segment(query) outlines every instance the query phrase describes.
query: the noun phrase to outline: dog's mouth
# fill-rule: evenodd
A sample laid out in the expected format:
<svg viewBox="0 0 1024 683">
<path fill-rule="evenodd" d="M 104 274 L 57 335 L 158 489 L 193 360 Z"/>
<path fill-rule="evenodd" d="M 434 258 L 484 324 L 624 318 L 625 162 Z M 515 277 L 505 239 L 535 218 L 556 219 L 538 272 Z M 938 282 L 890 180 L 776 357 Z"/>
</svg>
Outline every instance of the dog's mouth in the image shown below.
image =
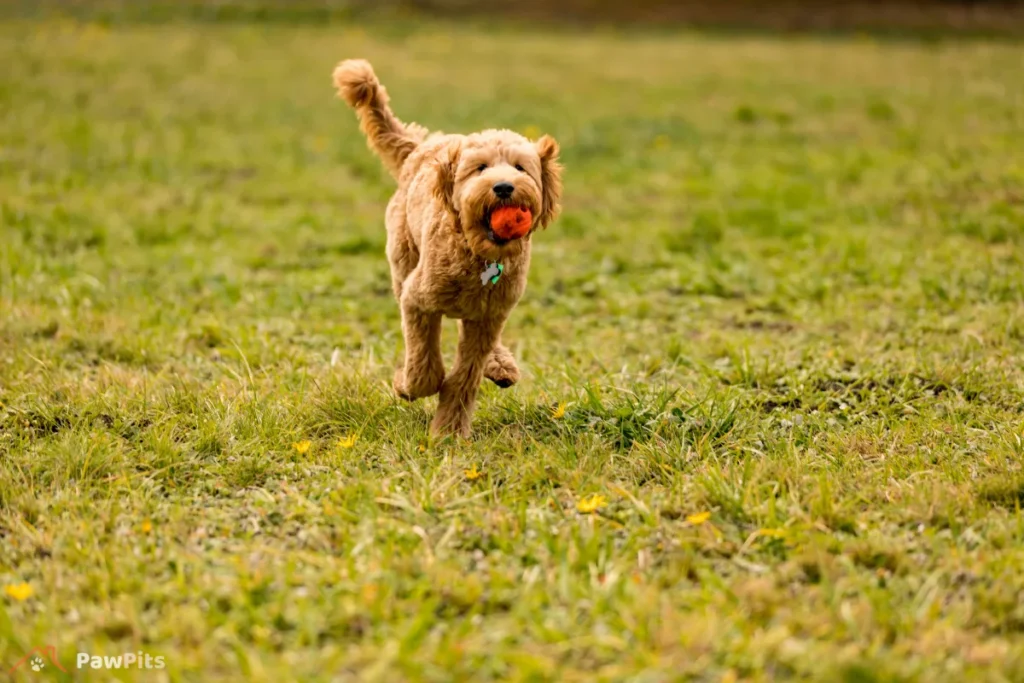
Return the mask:
<svg viewBox="0 0 1024 683">
<path fill-rule="evenodd" d="M 488 240 L 498 246 L 504 246 L 513 240 L 511 240 L 502 238 L 497 236 L 489 226 L 489 221 L 488 219 L 486 230 L 486 235 Z"/>
</svg>

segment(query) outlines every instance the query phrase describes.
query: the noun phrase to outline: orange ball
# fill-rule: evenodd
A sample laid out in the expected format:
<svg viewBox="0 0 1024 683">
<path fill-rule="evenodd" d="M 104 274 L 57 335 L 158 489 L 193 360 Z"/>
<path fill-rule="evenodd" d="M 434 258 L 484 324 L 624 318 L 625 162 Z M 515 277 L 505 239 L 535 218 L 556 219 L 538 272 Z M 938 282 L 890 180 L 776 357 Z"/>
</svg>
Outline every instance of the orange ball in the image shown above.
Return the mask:
<svg viewBox="0 0 1024 683">
<path fill-rule="evenodd" d="M 532 212 L 527 208 L 504 206 L 493 210 L 490 217 L 490 226 L 495 235 L 502 239 L 508 240 L 521 238 L 528 233 L 532 224 Z"/>
</svg>

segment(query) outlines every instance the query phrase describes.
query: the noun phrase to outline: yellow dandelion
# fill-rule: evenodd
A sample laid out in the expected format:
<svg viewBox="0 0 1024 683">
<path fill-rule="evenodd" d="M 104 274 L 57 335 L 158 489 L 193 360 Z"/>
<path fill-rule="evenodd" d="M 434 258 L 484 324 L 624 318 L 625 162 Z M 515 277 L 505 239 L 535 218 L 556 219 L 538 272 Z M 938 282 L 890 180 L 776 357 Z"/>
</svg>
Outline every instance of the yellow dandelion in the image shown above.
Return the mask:
<svg viewBox="0 0 1024 683">
<path fill-rule="evenodd" d="M 292 445 L 295 450 L 300 454 L 304 454 L 308 452 L 311 446 L 311 441 L 307 440 L 301 440 L 303 441 L 294 442 Z"/>
<path fill-rule="evenodd" d="M 786 533 L 785 529 L 773 528 L 765 528 L 758 531 L 758 536 L 777 539 L 782 539 L 786 537 Z"/>
<path fill-rule="evenodd" d="M 466 479 L 470 481 L 474 481 L 482 477 L 483 473 L 478 470 L 475 463 L 470 469 L 465 469 L 463 473 Z"/>
<path fill-rule="evenodd" d="M 607 500 L 605 496 L 598 494 L 594 494 L 578 501 L 577 506 L 578 511 L 585 513 L 593 513 L 607 505 Z"/>
<path fill-rule="evenodd" d="M 707 511 L 692 514 L 687 516 L 685 521 L 693 526 L 697 526 L 705 523 L 710 519 L 711 513 Z"/>
<path fill-rule="evenodd" d="M 535 139 L 541 135 L 541 130 L 537 126 L 533 125 L 527 125 L 523 132 L 524 136 L 531 139 Z"/>
<path fill-rule="evenodd" d="M 560 402 L 557 407 L 553 409 L 552 414 L 552 419 L 559 419 L 565 416 L 566 405 L 564 402 Z"/>
<path fill-rule="evenodd" d="M 358 439 L 358 434 L 353 434 L 348 436 L 347 436 L 340 439 L 338 444 L 340 448 L 347 449 L 354 447 Z"/>
<path fill-rule="evenodd" d="M 23 582 L 19 584 L 10 584 L 5 586 L 4 591 L 6 595 L 17 601 L 24 601 L 31 597 L 34 591 L 28 583 Z"/>
<path fill-rule="evenodd" d="M 419 444 L 418 446 L 418 450 L 421 454 L 422 453 L 426 452 L 426 446 L 423 444 Z"/>
<path fill-rule="evenodd" d="M 141 525 L 141 532 L 149 534 L 152 530 L 152 521 L 148 519 L 143 521 Z"/>
</svg>

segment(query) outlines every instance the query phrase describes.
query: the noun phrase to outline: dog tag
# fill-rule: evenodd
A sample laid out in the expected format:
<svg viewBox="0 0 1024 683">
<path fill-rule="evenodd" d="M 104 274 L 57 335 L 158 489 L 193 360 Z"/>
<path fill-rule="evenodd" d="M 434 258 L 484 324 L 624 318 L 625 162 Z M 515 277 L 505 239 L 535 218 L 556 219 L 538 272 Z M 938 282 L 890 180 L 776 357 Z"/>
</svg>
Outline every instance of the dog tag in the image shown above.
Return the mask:
<svg viewBox="0 0 1024 683">
<path fill-rule="evenodd" d="M 485 271 L 481 275 L 481 280 L 483 285 L 487 285 L 488 281 L 492 284 L 496 284 L 504 270 L 503 264 L 496 262 L 488 265 Z"/>
</svg>

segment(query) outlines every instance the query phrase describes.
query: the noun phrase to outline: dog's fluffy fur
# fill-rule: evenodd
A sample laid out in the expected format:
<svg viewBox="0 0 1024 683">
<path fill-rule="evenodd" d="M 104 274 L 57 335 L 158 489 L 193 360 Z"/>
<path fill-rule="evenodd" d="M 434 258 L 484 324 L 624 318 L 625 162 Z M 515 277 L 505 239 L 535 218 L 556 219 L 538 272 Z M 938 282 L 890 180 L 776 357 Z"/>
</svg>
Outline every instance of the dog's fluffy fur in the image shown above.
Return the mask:
<svg viewBox="0 0 1024 683">
<path fill-rule="evenodd" d="M 557 142 L 547 135 L 533 142 L 509 130 L 489 130 L 469 135 L 429 134 L 423 126 L 401 122 L 390 109 L 388 95 L 366 60 L 347 60 L 338 65 L 332 77 L 340 96 L 355 109 L 371 149 L 376 152 L 399 185 L 386 210 L 387 248 L 394 291 L 400 305 L 406 350 L 404 366 L 396 371 L 392 385 L 397 393 L 408 401 L 440 393 L 438 408 L 431 425 L 431 433 L 468 436 L 479 385 L 485 376 L 503 388 L 519 380 L 519 370 L 510 351 L 500 341 L 504 324 L 525 289 L 530 259 L 530 241 L 533 230 L 547 226 L 560 211 L 561 177 Z M 529 208 L 535 220 L 529 235 L 507 243 L 495 238 L 489 227 L 490 211 L 505 204 Z M 446 377 L 440 345 L 442 315 L 459 320 L 459 338 L 454 367 Z M 504 264 L 504 272 L 496 284 L 481 284 L 481 275 L 494 261 Z M 502 181 L 514 184 L 512 196 L 499 199 L 493 187 Z"/>
</svg>

